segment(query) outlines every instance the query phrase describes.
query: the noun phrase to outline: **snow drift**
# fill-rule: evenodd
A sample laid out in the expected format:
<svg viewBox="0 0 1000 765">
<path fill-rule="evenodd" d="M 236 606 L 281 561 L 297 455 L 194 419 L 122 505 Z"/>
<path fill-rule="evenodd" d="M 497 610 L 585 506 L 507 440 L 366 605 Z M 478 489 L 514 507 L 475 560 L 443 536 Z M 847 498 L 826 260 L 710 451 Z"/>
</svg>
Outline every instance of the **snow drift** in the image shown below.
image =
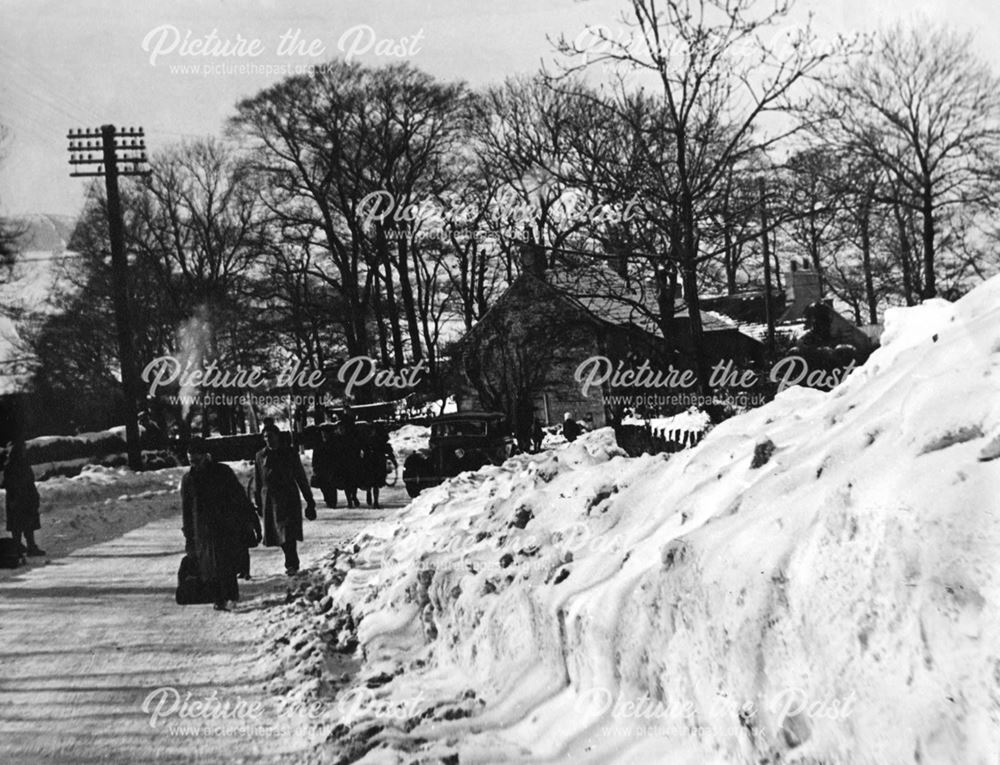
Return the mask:
<svg viewBox="0 0 1000 765">
<path fill-rule="evenodd" d="M 1000 278 L 994 278 L 954 305 L 940 300 L 888 312 L 882 349 L 831 393 L 793 387 L 769 404 L 716 426 L 698 447 L 670 456 L 624 457 L 606 429 L 557 451 L 515 458 L 437 487 L 330 559 L 322 570 L 323 602 L 300 628 L 324 637 L 308 677 L 323 675 L 320 656 L 357 649 L 364 662 L 357 677 L 330 680 L 340 694 L 328 713 L 334 738 L 369 763 L 458 754 L 461 763 L 499 761 L 729 763 L 994 763 L 1000 743 L 1000 458 L 1000 370 Z M 298 688 L 298 693 L 315 692 L 321 682 Z"/>
</svg>

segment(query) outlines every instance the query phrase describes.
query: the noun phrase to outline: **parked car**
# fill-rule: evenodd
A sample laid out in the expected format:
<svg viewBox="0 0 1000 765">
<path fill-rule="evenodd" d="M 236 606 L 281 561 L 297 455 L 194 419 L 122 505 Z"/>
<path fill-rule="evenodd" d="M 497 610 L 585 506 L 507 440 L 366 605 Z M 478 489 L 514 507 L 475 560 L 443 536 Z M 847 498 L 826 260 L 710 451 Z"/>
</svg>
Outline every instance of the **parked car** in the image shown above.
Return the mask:
<svg viewBox="0 0 1000 765">
<path fill-rule="evenodd" d="M 440 416 L 431 423 L 431 433 L 428 447 L 413 453 L 405 460 L 402 477 L 409 497 L 416 497 L 422 489 L 440 484 L 447 479 L 465 471 L 474 471 L 487 464 L 499 465 L 517 451 L 515 442 L 507 427 L 504 414 L 492 412 L 461 412 Z"/>
</svg>

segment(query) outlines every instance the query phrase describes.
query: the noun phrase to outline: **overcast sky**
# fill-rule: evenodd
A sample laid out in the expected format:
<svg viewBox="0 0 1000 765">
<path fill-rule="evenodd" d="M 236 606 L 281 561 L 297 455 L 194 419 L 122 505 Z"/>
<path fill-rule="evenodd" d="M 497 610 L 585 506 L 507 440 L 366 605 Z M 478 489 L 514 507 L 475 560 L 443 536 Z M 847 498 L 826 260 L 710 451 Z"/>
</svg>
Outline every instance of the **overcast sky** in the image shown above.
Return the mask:
<svg viewBox="0 0 1000 765">
<path fill-rule="evenodd" d="M 145 3 L 134 0 L 0 0 L 0 122 L 11 130 L 0 169 L 0 210 L 5 214 L 39 212 L 76 215 L 82 202 L 85 180 L 68 176 L 67 130 L 107 123 L 144 126 L 152 150 L 188 136 L 219 134 L 236 101 L 281 78 L 280 74 L 205 71 L 206 66 L 218 67 L 316 64 L 354 51 L 357 59 L 375 65 L 401 59 L 374 55 L 375 46 L 402 49 L 412 63 L 441 78 L 465 80 L 476 86 L 535 71 L 543 59 L 553 60 L 547 34 L 577 35 L 589 24 L 614 26 L 625 0 L 257 0 L 165 0 Z M 975 35 L 974 48 L 1000 72 L 1000 11 L 995 0 L 799 0 L 792 21 L 800 24 L 812 10 L 820 35 L 871 29 L 898 19 L 946 22 Z M 256 55 L 215 57 L 182 54 L 182 39 L 201 40 L 214 31 L 221 41 L 256 45 Z M 277 55 L 282 38 L 298 46 L 286 55 Z M 201 65 L 198 72 L 177 69 Z"/>
</svg>

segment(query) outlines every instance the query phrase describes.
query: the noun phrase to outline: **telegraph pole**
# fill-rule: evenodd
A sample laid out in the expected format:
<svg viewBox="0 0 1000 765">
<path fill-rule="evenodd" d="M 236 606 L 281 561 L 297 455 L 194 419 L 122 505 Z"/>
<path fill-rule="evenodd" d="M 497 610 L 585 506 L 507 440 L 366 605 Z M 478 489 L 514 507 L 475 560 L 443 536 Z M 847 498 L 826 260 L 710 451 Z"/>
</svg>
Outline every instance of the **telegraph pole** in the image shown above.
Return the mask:
<svg viewBox="0 0 1000 765">
<path fill-rule="evenodd" d="M 151 171 L 141 168 L 146 162 L 143 128 L 123 128 L 119 130 L 109 124 L 98 129 L 85 129 L 69 130 L 71 177 L 105 177 L 112 274 L 113 298 L 122 386 L 125 400 L 125 423 L 128 464 L 133 471 L 142 467 L 137 408 L 138 386 L 129 304 L 127 256 L 125 251 L 124 228 L 118 182 L 120 176 L 148 175 Z M 96 170 L 80 169 L 80 166 L 96 166 Z"/>
</svg>

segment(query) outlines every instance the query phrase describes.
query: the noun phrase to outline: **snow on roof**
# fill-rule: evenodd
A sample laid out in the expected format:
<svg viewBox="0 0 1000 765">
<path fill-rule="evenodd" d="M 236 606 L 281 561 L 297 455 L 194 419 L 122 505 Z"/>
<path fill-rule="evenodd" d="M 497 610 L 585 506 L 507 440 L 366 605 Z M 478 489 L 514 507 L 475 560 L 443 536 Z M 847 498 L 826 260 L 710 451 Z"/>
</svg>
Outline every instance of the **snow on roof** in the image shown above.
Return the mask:
<svg viewBox="0 0 1000 765">
<path fill-rule="evenodd" d="M 805 331 L 805 326 L 803 322 L 788 324 L 780 324 L 775 326 L 775 338 L 785 338 L 792 341 L 797 340 Z M 766 342 L 768 329 L 766 324 L 745 322 L 738 325 L 740 332 L 760 342 Z"/>
<path fill-rule="evenodd" d="M 702 310 L 701 312 L 703 331 L 707 332 L 737 330 L 737 323 L 728 317 L 718 312 Z M 689 318 L 689 309 L 685 301 L 679 300 L 675 302 L 675 317 L 682 318 Z"/>
<path fill-rule="evenodd" d="M 632 324 L 652 334 L 659 335 L 660 329 L 655 319 L 659 314 L 656 296 L 652 290 L 628 281 L 606 266 L 569 269 L 551 269 L 545 272 L 545 281 L 562 293 L 574 300 L 595 317 L 610 324 L 622 326 Z M 736 323 L 720 313 L 701 310 L 703 332 L 730 331 L 738 329 Z M 689 308 L 682 298 L 675 302 L 674 318 L 689 318 Z"/>
</svg>

